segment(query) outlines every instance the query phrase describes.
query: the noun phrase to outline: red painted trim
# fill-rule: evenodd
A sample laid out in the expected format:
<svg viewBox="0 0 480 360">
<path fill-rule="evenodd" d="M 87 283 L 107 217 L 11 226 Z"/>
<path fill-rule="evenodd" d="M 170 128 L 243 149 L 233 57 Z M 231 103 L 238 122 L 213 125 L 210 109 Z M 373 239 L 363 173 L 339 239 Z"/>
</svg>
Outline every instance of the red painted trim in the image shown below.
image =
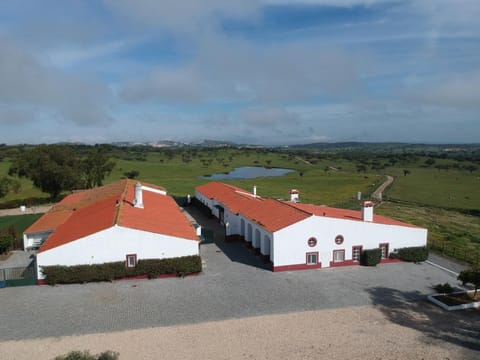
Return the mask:
<svg viewBox="0 0 480 360">
<path fill-rule="evenodd" d="M 386 259 L 382 259 L 380 263 L 382 264 L 395 263 L 403 262 L 403 260 L 401 259 L 396 259 L 388 258 Z"/>
<path fill-rule="evenodd" d="M 126 257 L 125 266 L 128 268 L 132 268 L 136 267 L 138 263 L 137 254 L 127 254 Z M 135 265 L 133 266 L 129 266 L 129 262 L 128 261 L 129 257 L 134 257 L 135 261 Z"/>
<path fill-rule="evenodd" d="M 345 249 L 335 249 L 337 250 L 333 250 L 332 255 L 332 261 L 330 262 L 335 262 L 335 263 L 340 264 L 344 262 L 345 262 L 345 253 Z M 335 253 L 338 252 L 343 252 L 343 258 L 344 260 L 341 262 L 337 262 L 334 261 L 335 257 Z"/>
<path fill-rule="evenodd" d="M 314 269 L 318 269 L 322 267 L 320 262 L 317 264 L 312 265 L 302 264 L 289 265 L 279 266 L 274 266 L 273 264 L 273 272 L 292 271 L 301 270 Z"/>
<path fill-rule="evenodd" d="M 308 264 L 308 255 L 316 255 L 317 260 L 317 264 L 319 260 L 319 255 L 318 251 L 316 252 L 307 252 L 306 255 L 306 259 L 305 264 L 306 262 L 307 266 L 313 266 L 316 264 Z"/>
<path fill-rule="evenodd" d="M 356 266 L 360 264 L 360 262 L 351 260 L 346 260 L 342 262 L 338 262 L 330 261 L 329 265 L 331 266 L 329 267 L 334 267 L 351 266 Z"/>
<path fill-rule="evenodd" d="M 389 243 L 380 243 L 379 246 L 379 248 L 386 247 L 386 254 L 385 258 L 382 258 L 383 260 L 388 259 L 390 254 L 389 253 Z"/>
<path fill-rule="evenodd" d="M 352 260 L 355 264 L 356 263 L 360 264 L 361 257 L 363 249 L 363 246 L 361 245 L 355 245 L 357 246 L 352 246 Z M 353 260 L 354 250 L 355 249 L 359 249 L 359 253 L 360 259 L 358 260 Z"/>
</svg>

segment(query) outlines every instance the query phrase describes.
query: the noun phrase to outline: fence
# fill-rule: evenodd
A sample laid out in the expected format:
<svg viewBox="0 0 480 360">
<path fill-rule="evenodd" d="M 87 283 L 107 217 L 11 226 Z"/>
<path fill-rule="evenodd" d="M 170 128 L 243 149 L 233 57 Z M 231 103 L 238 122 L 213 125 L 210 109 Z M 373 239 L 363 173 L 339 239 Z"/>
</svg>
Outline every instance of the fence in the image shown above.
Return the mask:
<svg viewBox="0 0 480 360">
<path fill-rule="evenodd" d="M 27 267 L 22 267 L 6 268 L 0 269 L 0 288 L 7 287 L 34 285 L 37 283 L 35 267 L 31 265 Z"/>
<path fill-rule="evenodd" d="M 480 265 L 480 250 L 464 247 L 459 246 L 446 241 L 431 240 L 428 244 L 429 249 L 447 256 L 464 262 L 469 264 L 476 265 Z"/>
</svg>

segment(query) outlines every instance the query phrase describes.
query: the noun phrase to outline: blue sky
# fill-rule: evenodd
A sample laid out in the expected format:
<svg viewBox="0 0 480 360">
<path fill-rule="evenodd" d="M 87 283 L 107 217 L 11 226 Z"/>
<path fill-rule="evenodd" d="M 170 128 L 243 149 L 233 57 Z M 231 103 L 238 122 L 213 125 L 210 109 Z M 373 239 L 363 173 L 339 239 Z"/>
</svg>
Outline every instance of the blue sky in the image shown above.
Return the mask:
<svg viewBox="0 0 480 360">
<path fill-rule="evenodd" d="M 177 140 L 189 142 L 213 139 L 265 145 L 341 141 L 383 141 L 445 143 L 468 143 L 480 141 L 480 0 L 229 0 L 72 0 L 2 1 L 0 10 L 0 143 L 46 143 L 64 141 L 98 142 Z"/>
</svg>

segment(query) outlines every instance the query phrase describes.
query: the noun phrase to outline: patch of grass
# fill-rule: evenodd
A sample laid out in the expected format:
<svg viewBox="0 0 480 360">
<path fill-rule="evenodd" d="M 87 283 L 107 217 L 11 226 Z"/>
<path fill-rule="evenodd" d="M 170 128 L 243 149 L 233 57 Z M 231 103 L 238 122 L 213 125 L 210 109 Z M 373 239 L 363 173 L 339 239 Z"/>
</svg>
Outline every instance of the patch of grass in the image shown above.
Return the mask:
<svg viewBox="0 0 480 360">
<path fill-rule="evenodd" d="M 475 263 L 480 260 L 480 226 L 480 218 L 477 216 L 467 215 L 455 210 L 448 210 L 435 207 L 423 206 L 416 206 L 387 202 L 385 202 L 375 208 L 376 213 L 391 217 L 396 219 L 417 225 L 428 229 L 428 242 L 430 247 L 447 255 L 466 262 Z"/>
<path fill-rule="evenodd" d="M 6 216 L 0 217 L 0 229 L 7 228 L 13 225 L 17 229 L 19 234 L 21 234 L 32 224 L 44 214 L 26 214 L 24 215 L 20 215 Z"/>
</svg>

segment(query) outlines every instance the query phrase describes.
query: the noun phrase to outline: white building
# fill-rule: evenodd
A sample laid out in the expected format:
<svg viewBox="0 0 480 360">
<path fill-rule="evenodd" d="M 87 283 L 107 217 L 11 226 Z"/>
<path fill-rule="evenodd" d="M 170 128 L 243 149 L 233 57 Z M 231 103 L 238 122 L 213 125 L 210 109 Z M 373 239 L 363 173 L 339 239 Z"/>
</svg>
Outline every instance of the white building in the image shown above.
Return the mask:
<svg viewBox="0 0 480 360">
<path fill-rule="evenodd" d="M 392 261 L 388 255 L 400 248 L 416 246 L 426 246 L 427 238 L 427 230 L 419 227 L 374 214 L 372 202 L 362 203 L 362 211 L 356 211 L 298 203 L 298 190 L 294 191 L 290 202 L 261 198 L 255 191 L 251 193 L 239 188 L 219 182 L 211 182 L 196 188 L 195 196 L 202 203 L 212 210 L 213 214 L 225 225 L 227 239 L 239 239 L 244 241 L 266 260 L 272 264 L 273 271 L 279 271 L 351 265 L 359 264 L 362 250 L 376 248 L 382 248 L 382 262 Z"/>
<path fill-rule="evenodd" d="M 127 267 L 135 267 L 139 259 L 155 259 L 179 257 L 199 254 L 199 228 L 195 229 L 171 197 L 167 195 L 165 189 L 152 185 L 142 185 L 131 180 L 123 180 L 109 185 L 69 195 L 54 207 L 23 233 L 25 248 L 38 248 L 36 259 L 39 284 L 44 278 L 40 268 L 50 265 L 66 265 L 64 266 L 124 261 Z"/>
</svg>

